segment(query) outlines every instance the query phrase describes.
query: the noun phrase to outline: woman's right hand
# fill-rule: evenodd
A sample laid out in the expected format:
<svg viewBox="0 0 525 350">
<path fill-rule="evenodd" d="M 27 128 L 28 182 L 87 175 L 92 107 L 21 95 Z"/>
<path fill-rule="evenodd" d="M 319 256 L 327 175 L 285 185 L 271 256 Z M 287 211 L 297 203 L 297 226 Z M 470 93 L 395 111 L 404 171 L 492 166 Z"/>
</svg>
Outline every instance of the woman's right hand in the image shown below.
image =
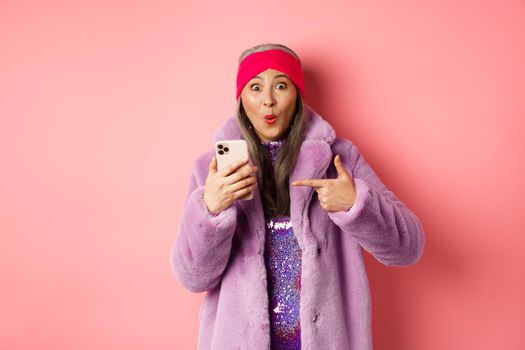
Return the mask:
<svg viewBox="0 0 525 350">
<path fill-rule="evenodd" d="M 252 175 L 257 171 L 257 167 L 248 164 L 248 159 L 237 161 L 220 170 L 217 169 L 217 162 L 215 154 L 209 165 L 209 173 L 206 179 L 204 194 L 204 201 L 209 211 L 214 214 L 218 214 L 223 210 L 231 206 L 234 201 L 249 194 L 256 186 L 256 181 L 257 177 Z"/>
</svg>

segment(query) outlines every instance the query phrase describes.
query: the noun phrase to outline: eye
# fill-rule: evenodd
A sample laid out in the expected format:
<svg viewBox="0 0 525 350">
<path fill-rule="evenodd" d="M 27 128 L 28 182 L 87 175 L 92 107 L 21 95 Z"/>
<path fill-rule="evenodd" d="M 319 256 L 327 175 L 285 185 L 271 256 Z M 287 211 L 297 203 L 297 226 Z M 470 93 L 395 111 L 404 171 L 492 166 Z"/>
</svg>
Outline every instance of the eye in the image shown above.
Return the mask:
<svg viewBox="0 0 525 350">
<path fill-rule="evenodd" d="M 279 86 L 282 86 L 282 89 L 286 88 L 286 84 L 284 83 L 278 83 L 276 87 L 279 88 Z"/>
<path fill-rule="evenodd" d="M 252 84 L 250 87 L 250 89 L 254 91 L 258 91 L 259 89 L 259 88 L 258 84 Z"/>
</svg>

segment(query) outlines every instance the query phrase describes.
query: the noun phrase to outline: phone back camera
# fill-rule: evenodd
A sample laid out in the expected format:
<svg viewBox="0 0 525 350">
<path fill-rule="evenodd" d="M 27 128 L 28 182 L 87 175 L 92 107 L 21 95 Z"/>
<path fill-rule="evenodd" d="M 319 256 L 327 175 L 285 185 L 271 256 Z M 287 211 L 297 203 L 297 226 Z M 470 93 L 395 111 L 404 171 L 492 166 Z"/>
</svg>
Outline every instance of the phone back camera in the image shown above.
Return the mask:
<svg viewBox="0 0 525 350">
<path fill-rule="evenodd" d="M 221 155 L 225 154 L 229 152 L 229 149 L 227 145 L 219 144 L 217 144 L 218 154 Z"/>
</svg>

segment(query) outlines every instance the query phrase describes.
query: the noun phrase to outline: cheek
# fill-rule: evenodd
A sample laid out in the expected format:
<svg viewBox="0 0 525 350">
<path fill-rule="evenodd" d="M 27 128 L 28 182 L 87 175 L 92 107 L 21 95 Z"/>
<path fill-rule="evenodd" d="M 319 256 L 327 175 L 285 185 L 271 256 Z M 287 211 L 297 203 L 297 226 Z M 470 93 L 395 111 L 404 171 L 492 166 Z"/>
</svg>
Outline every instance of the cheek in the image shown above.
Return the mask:
<svg viewBox="0 0 525 350">
<path fill-rule="evenodd" d="M 295 91 L 288 91 L 290 92 L 286 94 L 285 93 L 284 98 L 288 107 L 290 105 L 295 105 L 295 103 L 297 96 L 297 92 Z"/>
<path fill-rule="evenodd" d="M 286 106 L 286 110 L 293 114 L 293 113 L 295 109 L 296 100 L 297 96 L 294 94 L 290 94 L 292 95 L 287 96 L 285 101 L 284 101 Z"/>
<path fill-rule="evenodd" d="M 242 102 L 244 107 L 249 110 L 253 110 L 256 107 L 257 103 L 256 97 L 247 94 L 243 97 Z"/>
</svg>

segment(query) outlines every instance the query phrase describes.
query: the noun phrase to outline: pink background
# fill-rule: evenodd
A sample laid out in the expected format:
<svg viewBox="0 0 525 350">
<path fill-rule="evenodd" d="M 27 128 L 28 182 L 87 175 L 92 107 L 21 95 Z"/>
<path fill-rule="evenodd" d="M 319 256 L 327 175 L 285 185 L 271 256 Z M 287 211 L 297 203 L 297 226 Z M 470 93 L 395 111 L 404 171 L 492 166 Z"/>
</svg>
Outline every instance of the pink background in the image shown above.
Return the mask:
<svg viewBox="0 0 525 350">
<path fill-rule="evenodd" d="M 373 300 L 373 327 L 375 350 L 480 349 L 525 349 L 524 169 L 525 97 L 525 4 L 522 0 L 374 1 L 242 1 L 197 3 L 188 1 L 1 1 L 0 6 L 0 349 L 195 349 L 198 329 L 198 306 L 204 294 L 192 294 L 181 287 L 170 271 L 169 250 L 176 235 L 193 159 L 211 147 L 215 130 L 233 113 L 237 59 L 243 49 L 264 42 L 282 42 L 297 51 L 304 63 L 308 102 L 336 128 L 338 135 L 353 140 L 387 186 L 419 216 L 426 230 L 427 245 L 421 262 L 407 269 L 384 267 L 366 253 Z"/>
</svg>

